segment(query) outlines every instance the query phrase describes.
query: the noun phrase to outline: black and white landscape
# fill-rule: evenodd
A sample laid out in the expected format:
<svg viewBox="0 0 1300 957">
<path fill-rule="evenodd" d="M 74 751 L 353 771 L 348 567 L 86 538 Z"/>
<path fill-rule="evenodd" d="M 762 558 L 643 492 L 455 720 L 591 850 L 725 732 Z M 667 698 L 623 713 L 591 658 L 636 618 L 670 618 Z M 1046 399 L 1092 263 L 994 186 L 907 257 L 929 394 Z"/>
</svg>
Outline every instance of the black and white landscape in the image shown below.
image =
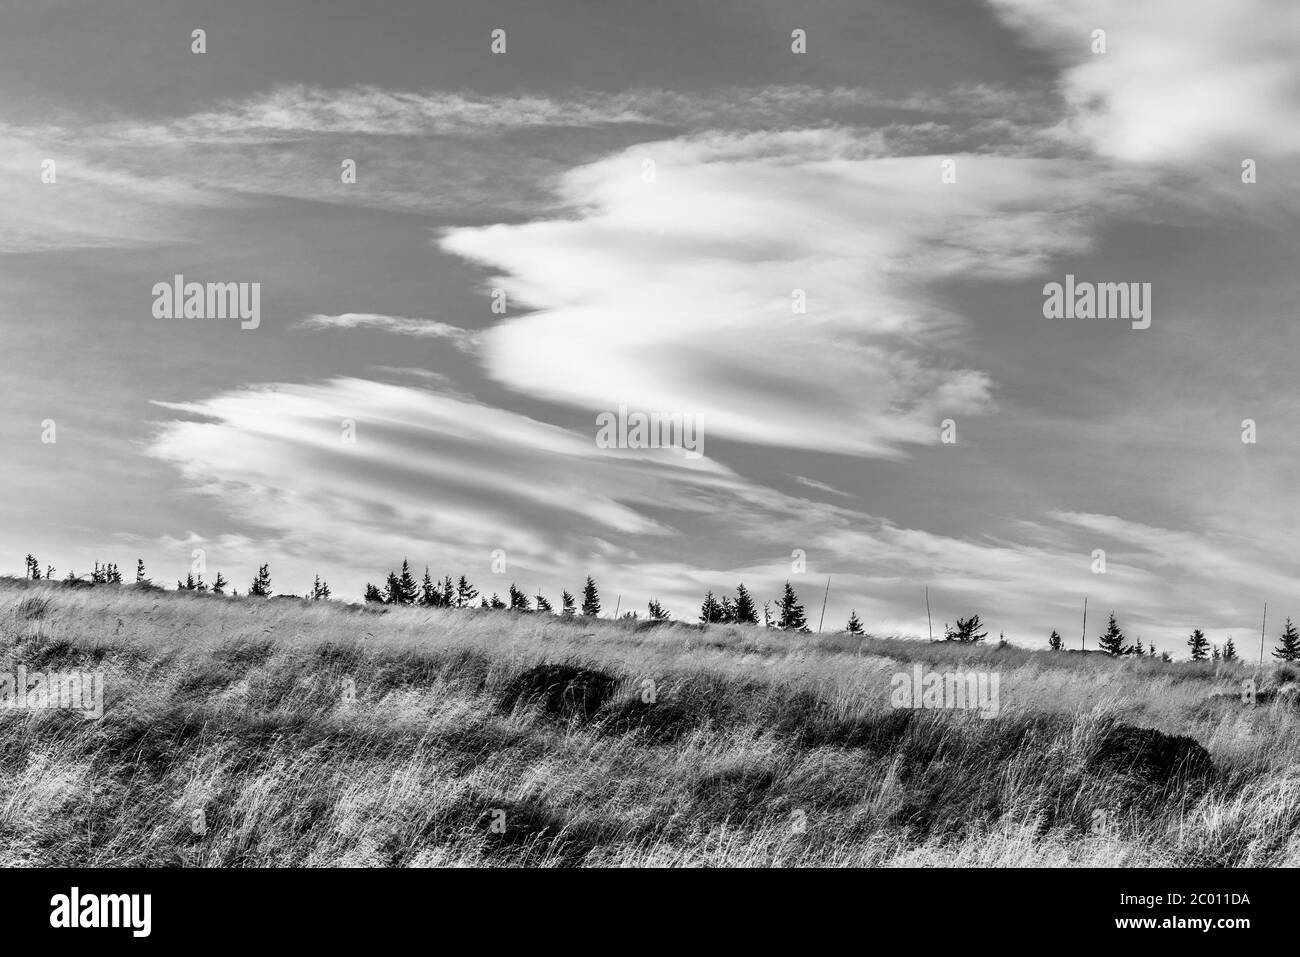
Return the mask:
<svg viewBox="0 0 1300 957">
<path fill-rule="evenodd" d="M 1300 6 L 1286 0 L 926 0 L 658 2 L 130 2 L 96 5 L 54 1 L 0 6 L 0 739 L 0 866 L 1297 866 L 1300 856 L 1300 620 L 1295 304 L 1300 296 Z"/>
</svg>

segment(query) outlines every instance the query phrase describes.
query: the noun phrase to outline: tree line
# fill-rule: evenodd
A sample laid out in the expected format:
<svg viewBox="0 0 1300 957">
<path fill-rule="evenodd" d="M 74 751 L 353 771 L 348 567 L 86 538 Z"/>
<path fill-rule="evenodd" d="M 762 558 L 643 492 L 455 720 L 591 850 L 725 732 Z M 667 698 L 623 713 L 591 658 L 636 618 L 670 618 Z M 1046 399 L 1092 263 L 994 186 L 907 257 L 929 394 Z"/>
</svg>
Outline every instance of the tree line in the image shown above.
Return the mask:
<svg viewBox="0 0 1300 957">
<path fill-rule="evenodd" d="M 556 614 L 562 617 L 599 617 L 602 607 L 598 587 L 591 575 L 586 576 L 581 603 L 567 590 L 562 591 L 559 610 L 540 591 L 532 597 L 511 582 L 504 598 L 497 593 L 481 594 L 462 573 L 454 582 L 450 575 L 435 579 L 427 566 L 418 582 L 406 558 L 399 569 L 388 572 L 383 587 L 367 582 L 363 596 L 367 603 L 450 608 L 470 608 L 478 598 L 478 608 Z M 734 596 L 707 591 L 697 620 L 704 624 L 760 624 L 767 628 L 810 633 L 804 608 L 789 580 L 778 597 L 759 606 L 743 582 L 738 584 Z M 1100 650 L 1111 657 L 1157 657 L 1169 663 L 1173 656 L 1137 639 L 1131 644 L 1111 611 L 1105 632 L 1097 638 Z M 1233 639 L 1229 636 L 1223 648 L 1211 643 L 1200 628 L 1194 629 L 1187 640 L 1190 661 L 1240 661 Z M 273 596 L 269 564 L 262 564 L 248 587 L 248 597 L 301 597 L 311 600 L 327 600 L 332 593 L 329 584 L 316 575 L 311 589 L 304 596 Z M 978 645 L 988 637 L 978 613 L 965 618 L 957 617 L 954 625 L 945 624 L 941 641 Z M 96 562 L 88 581 L 70 571 L 63 581 L 69 584 L 124 584 L 117 564 Z M 1285 662 L 1300 661 L 1300 632 L 1288 616 L 1273 657 Z M 201 574 L 189 573 L 184 581 L 177 579 L 177 590 L 225 595 L 230 583 L 220 571 L 212 583 L 205 583 Z M 26 557 L 26 579 L 52 580 L 56 570 L 50 565 L 42 572 L 40 562 L 30 552 Z M 671 622 L 671 615 L 656 598 L 648 601 L 646 621 Z M 865 635 L 865 628 L 854 609 L 842 631 L 851 635 Z M 137 559 L 136 585 L 158 589 L 146 575 L 143 559 Z M 1053 629 L 1047 643 L 1052 651 L 1065 650 L 1062 636 Z M 630 610 L 619 617 L 626 620 L 640 619 L 640 613 Z M 237 589 L 231 589 L 231 597 L 240 597 Z"/>
</svg>

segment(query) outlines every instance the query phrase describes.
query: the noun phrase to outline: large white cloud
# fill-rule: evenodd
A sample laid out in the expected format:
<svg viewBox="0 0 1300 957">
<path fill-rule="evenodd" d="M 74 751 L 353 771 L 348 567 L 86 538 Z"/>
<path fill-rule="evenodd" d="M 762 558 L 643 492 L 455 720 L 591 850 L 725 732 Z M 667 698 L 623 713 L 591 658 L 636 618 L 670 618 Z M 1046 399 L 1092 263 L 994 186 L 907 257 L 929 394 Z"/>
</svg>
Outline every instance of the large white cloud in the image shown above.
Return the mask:
<svg viewBox="0 0 1300 957">
<path fill-rule="evenodd" d="M 988 156 L 878 158 L 845 130 L 723 135 L 645 144 L 571 171 L 561 183 L 559 201 L 575 214 L 526 223 L 451 230 L 441 247 L 491 268 L 515 307 L 533 310 L 485 332 L 481 351 L 490 374 L 517 390 L 590 409 L 629 407 L 700 414 L 713 434 L 750 442 L 878 456 L 896 456 L 910 443 L 934 443 L 944 416 L 977 414 L 991 406 L 991 382 L 981 371 L 962 367 L 959 356 L 965 321 L 940 304 L 931 287 L 945 278 L 1002 279 L 1040 275 L 1052 257 L 1086 249 L 1090 220 L 1111 194 L 1112 177 L 1079 162 Z M 942 160 L 956 162 L 957 183 L 941 181 Z M 807 313 L 792 310 L 794 289 L 807 293 Z"/>
</svg>

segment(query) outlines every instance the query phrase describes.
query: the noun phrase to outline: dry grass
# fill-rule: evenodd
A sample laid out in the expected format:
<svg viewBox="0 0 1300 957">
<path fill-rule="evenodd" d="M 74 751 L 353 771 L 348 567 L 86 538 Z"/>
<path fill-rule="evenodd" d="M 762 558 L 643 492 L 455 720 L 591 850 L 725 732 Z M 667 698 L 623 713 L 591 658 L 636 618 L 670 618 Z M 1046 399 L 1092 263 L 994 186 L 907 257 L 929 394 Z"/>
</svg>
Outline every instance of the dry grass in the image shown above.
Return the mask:
<svg viewBox="0 0 1300 957">
<path fill-rule="evenodd" d="M 1234 696 L 1249 669 L 867 638 L 783 634 L 745 627 L 639 626 L 497 612 L 372 608 L 136 591 L 131 587 L 75 589 L 9 580 L 0 587 L 0 669 L 104 669 L 106 713 L 99 722 L 61 711 L 0 710 L 0 864 L 155 866 L 654 865 L 1271 866 L 1300 864 L 1300 739 L 1291 695 L 1248 706 Z M 1216 774 L 1154 782 L 1095 763 L 1102 735 L 1118 722 L 1190 736 L 1210 750 Z M 1001 712 L 993 721 L 960 712 L 890 708 L 890 677 L 915 663 L 999 673 Z M 613 679 L 608 699 L 528 696 L 530 669 L 543 663 L 577 665 Z M 1112 826 L 1094 834 L 1096 811 L 1106 811 Z M 642 701 L 647 679 L 654 682 L 655 701 Z M 196 809 L 206 818 L 200 834 L 191 827 Z"/>
</svg>

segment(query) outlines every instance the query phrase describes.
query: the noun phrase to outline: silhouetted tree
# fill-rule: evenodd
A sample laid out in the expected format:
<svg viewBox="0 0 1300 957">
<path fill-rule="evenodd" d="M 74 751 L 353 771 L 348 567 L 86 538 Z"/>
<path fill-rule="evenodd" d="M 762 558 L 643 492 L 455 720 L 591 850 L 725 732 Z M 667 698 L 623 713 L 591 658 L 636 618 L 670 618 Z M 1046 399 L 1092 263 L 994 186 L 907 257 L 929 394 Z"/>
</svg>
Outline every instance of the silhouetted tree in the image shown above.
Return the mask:
<svg viewBox="0 0 1300 957">
<path fill-rule="evenodd" d="M 976 644 L 982 641 L 987 637 L 987 633 L 980 631 L 982 623 L 978 614 L 974 614 L 967 618 L 957 617 L 955 627 L 945 627 L 944 640 L 962 643 L 972 643 Z"/>
<path fill-rule="evenodd" d="M 419 604 L 423 606 L 438 606 L 441 602 L 441 592 L 431 578 L 428 566 L 427 565 L 420 585 Z"/>
<path fill-rule="evenodd" d="M 1133 654 L 1137 656 L 1143 656 L 1145 653 L 1145 649 L 1139 635 L 1134 644 Z"/>
<path fill-rule="evenodd" d="M 257 574 L 250 586 L 249 591 L 250 596 L 267 598 L 271 596 L 272 581 L 269 572 L 269 565 L 263 564 L 259 569 Z"/>
<path fill-rule="evenodd" d="M 666 621 L 670 620 L 670 615 L 657 600 L 651 599 L 648 604 L 648 616 L 651 621 Z"/>
<path fill-rule="evenodd" d="M 798 602 L 796 594 L 788 581 L 784 585 L 783 596 L 777 601 L 778 614 L 777 627 L 786 630 L 807 630 L 803 606 Z"/>
<path fill-rule="evenodd" d="M 474 598 L 478 596 L 478 591 L 469 583 L 464 575 L 461 575 L 457 584 L 456 597 L 456 607 L 461 608 L 470 606 Z"/>
<path fill-rule="evenodd" d="M 450 576 L 444 576 L 441 586 L 441 606 L 451 608 L 455 602 L 456 592 L 456 588 Z"/>
<path fill-rule="evenodd" d="M 1049 638 L 1049 648 L 1053 651 L 1061 651 L 1063 648 L 1063 639 L 1056 630 L 1053 630 Z"/>
<path fill-rule="evenodd" d="M 513 582 L 509 587 L 509 606 L 511 610 L 520 611 L 530 611 L 530 603 L 528 597 L 522 590 L 518 589 Z"/>
<path fill-rule="evenodd" d="M 1100 649 L 1109 655 L 1117 657 L 1131 654 L 1134 650 L 1132 646 L 1126 644 L 1126 638 L 1118 625 L 1113 611 L 1111 612 L 1106 632 L 1099 639 Z"/>
<path fill-rule="evenodd" d="M 711 590 L 706 593 L 701 607 L 700 620 L 704 624 L 715 623 L 723 621 L 724 611 L 723 607 L 717 600 Z"/>
<path fill-rule="evenodd" d="M 400 574 L 395 577 L 395 590 L 391 596 L 392 603 L 403 605 L 414 605 L 418 597 L 418 587 L 410 568 L 408 560 L 404 558 Z"/>
<path fill-rule="evenodd" d="M 507 608 L 506 603 L 495 593 L 493 593 L 490 603 L 490 607 L 494 609 L 503 609 Z"/>
<path fill-rule="evenodd" d="M 1224 647 L 1222 659 L 1225 663 L 1239 660 L 1232 637 L 1230 636 L 1227 640 Z"/>
<path fill-rule="evenodd" d="M 330 598 L 331 590 L 327 582 L 322 580 L 319 575 L 316 575 L 314 581 L 310 598 L 313 600 L 324 600 Z"/>
<path fill-rule="evenodd" d="M 145 573 L 145 566 L 142 558 L 137 560 L 136 584 L 144 583 L 147 579 Z"/>
<path fill-rule="evenodd" d="M 383 593 L 378 587 L 371 583 L 367 583 L 365 587 L 364 596 L 364 601 L 370 603 L 385 603 L 385 598 Z"/>
<path fill-rule="evenodd" d="M 864 633 L 864 628 L 862 623 L 855 610 L 851 610 L 851 614 L 846 625 L 846 632 L 850 634 L 859 635 Z"/>
<path fill-rule="evenodd" d="M 596 584 L 591 576 L 587 576 L 584 588 L 584 596 L 582 606 L 582 615 L 586 617 L 594 617 L 599 615 L 600 609 L 600 602 Z"/>
<path fill-rule="evenodd" d="M 545 613 L 552 613 L 553 609 L 551 603 L 539 592 L 535 597 L 538 612 Z"/>
<path fill-rule="evenodd" d="M 32 554 L 28 553 L 26 557 L 26 578 L 39 580 L 41 576 L 38 560 Z"/>
<path fill-rule="evenodd" d="M 576 604 L 574 596 L 565 589 L 562 593 L 562 617 L 574 617 L 576 614 Z"/>
<path fill-rule="evenodd" d="M 219 595 L 223 595 L 225 587 L 230 583 L 225 579 L 222 573 L 218 572 L 217 576 L 213 584 L 212 589 L 213 593 Z"/>
<path fill-rule="evenodd" d="M 1222 657 L 1220 649 L 1218 645 L 1214 644 L 1211 649 L 1211 660 L 1216 662 L 1220 661 Z"/>
<path fill-rule="evenodd" d="M 733 620 L 740 624 L 756 624 L 758 620 L 758 614 L 756 605 L 750 593 L 741 582 L 737 588 L 737 594 L 733 609 Z"/>
<path fill-rule="evenodd" d="M 1285 626 L 1278 648 L 1272 652 L 1272 657 L 1288 662 L 1300 659 L 1300 634 L 1294 626 L 1290 617 L 1285 621 Z"/>
<path fill-rule="evenodd" d="M 1190 650 L 1190 657 L 1192 661 L 1199 661 L 1206 660 L 1208 653 L 1210 643 L 1202 631 L 1198 628 L 1192 632 L 1187 641 L 1187 644 Z"/>
</svg>

